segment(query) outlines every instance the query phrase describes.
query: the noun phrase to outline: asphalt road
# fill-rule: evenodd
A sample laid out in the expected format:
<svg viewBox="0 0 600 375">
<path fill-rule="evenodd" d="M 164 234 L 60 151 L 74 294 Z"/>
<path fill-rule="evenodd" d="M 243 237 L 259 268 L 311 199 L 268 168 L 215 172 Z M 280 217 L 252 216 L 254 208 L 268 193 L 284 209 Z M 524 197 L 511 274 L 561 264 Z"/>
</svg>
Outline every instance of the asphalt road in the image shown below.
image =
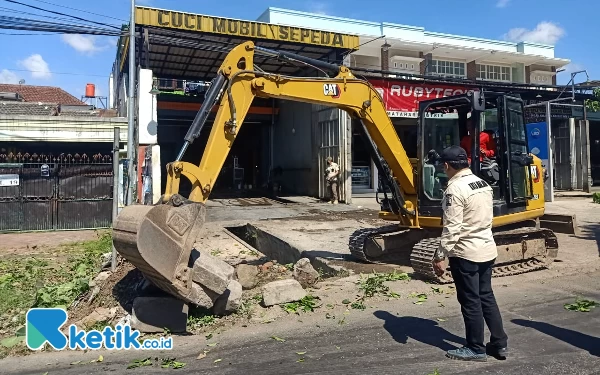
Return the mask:
<svg viewBox="0 0 600 375">
<path fill-rule="evenodd" d="M 205 337 L 176 338 L 174 351 L 164 354 L 141 352 L 77 352 L 41 353 L 19 358 L 10 358 L 0 361 L 0 372 L 4 374 L 109 374 L 160 373 L 170 372 L 192 374 L 369 374 L 432 374 L 436 368 L 439 374 L 600 374 L 600 306 L 587 313 L 567 311 L 563 305 L 574 301 L 576 294 L 600 301 L 598 289 L 600 271 L 592 274 L 550 280 L 524 285 L 513 285 L 495 288 L 509 337 L 510 356 L 505 362 L 490 358 L 485 364 L 455 361 L 445 358 L 444 351 L 463 344 L 463 326 L 455 296 L 445 300 L 446 307 L 441 308 L 431 301 L 419 306 L 407 302 L 399 308 L 398 302 L 381 301 L 361 312 L 354 310 L 346 316 L 346 324 L 338 324 L 345 315 L 337 316 L 335 320 L 324 318 L 325 312 L 272 323 L 246 327 L 237 327 L 214 337 L 210 342 L 217 342 L 216 346 L 208 347 Z M 177 370 L 161 368 L 159 364 L 127 370 L 128 362 L 147 356 L 174 357 L 187 365 Z M 72 361 L 96 359 L 99 353 L 105 355 L 102 363 L 70 365 Z M 201 360 L 195 358 L 206 348 L 211 351 Z M 273 341 L 272 335 L 284 338 L 285 342 Z"/>
</svg>

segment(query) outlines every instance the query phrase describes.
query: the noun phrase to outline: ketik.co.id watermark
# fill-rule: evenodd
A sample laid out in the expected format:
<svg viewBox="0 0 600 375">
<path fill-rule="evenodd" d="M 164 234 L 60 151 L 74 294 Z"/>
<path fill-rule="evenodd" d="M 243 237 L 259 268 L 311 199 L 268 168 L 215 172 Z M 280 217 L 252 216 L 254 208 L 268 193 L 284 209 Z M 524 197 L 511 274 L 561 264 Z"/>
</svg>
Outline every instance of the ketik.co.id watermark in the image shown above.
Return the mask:
<svg viewBox="0 0 600 375">
<path fill-rule="evenodd" d="M 100 331 L 96 330 L 84 331 L 72 324 L 68 327 L 68 338 L 61 330 L 62 326 L 66 323 L 68 315 L 66 310 L 58 308 L 33 308 L 26 313 L 26 343 L 28 348 L 32 350 L 39 350 L 47 343 L 56 350 L 63 350 L 68 348 L 72 350 L 81 349 L 90 349 L 95 350 L 99 349 L 136 350 L 170 350 L 173 346 L 173 337 L 162 337 L 155 339 L 146 339 L 141 343 L 139 337 L 141 333 L 137 330 L 132 330 L 129 325 L 116 325 L 115 328 L 107 326 Z"/>
</svg>

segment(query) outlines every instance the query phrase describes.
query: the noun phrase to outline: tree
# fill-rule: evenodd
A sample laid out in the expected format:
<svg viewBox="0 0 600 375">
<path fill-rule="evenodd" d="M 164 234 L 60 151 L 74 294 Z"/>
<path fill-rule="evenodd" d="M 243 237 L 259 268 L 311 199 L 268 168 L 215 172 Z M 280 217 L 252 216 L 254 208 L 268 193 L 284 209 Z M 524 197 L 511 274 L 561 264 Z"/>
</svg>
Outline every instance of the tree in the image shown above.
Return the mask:
<svg viewBox="0 0 600 375">
<path fill-rule="evenodd" d="M 597 112 L 600 111 L 600 100 L 595 100 L 587 99 L 586 98 L 585 103 L 587 109 L 593 112 Z M 593 94 L 596 98 L 600 99 L 600 88 L 594 88 L 593 90 Z"/>
</svg>

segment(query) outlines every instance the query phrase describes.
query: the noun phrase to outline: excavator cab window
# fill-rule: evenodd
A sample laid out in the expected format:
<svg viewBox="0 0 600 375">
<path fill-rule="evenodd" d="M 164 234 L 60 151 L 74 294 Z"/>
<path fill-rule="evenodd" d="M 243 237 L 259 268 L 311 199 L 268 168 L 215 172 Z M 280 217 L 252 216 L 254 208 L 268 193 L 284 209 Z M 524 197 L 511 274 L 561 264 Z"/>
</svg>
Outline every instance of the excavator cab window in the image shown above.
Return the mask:
<svg viewBox="0 0 600 375">
<path fill-rule="evenodd" d="M 467 153 L 471 156 L 471 170 L 491 186 L 494 192 L 494 214 L 498 215 L 523 211 L 533 189 L 529 166 L 531 160 L 527 153 L 527 142 L 522 103 L 520 99 L 498 93 L 488 93 L 484 96 L 465 94 L 420 102 L 418 133 L 418 153 L 421 161 L 418 165 L 420 175 L 420 202 L 421 214 L 425 216 L 436 216 L 441 214 L 439 205 L 448 182 L 448 178 L 443 169 L 443 164 L 437 159 L 444 148 L 453 145 L 460 145 L 467 148 L 465 141 L 461 145 L 461 141 L 466 134 L 471 135 Z M 487 138 L 491 141 L 484 148 L 494 150 L 494 156 L 487 156 L 479 152 L 481 146 L 480 141 Z M 468 129 L 467 122 L 468 118 L 475 125 L 473 129 Z M 488 137 L 482 137 L 480 133 L 486 133 Z M 475 153 L 482 158 L 472 157 Z"/>
</svg>

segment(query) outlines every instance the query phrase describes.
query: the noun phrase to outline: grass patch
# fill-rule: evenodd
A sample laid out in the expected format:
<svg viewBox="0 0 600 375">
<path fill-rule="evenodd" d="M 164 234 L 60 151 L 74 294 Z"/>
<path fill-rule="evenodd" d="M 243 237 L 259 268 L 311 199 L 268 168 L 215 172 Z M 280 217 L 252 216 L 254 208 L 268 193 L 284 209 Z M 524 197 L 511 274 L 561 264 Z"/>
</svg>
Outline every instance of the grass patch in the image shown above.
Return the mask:
<svg viewBox="0 0 600 375">
<path fill-rule="evenodd" d="M 6 336 L 12 336 L 18 327 L 22 326 L 25 322 L 25 315 L 28 309 L 34 307 L 60 307 L 67 308 L 83 293 L 89 291 L 89 283 L 100 269 L 101 259 L 100 255 L 112 251 L 112 240 L 110 232 L 99 233 L 98 240 L 89 241 L 62 246 L 52 250 L 45 250 L 45 254 L 26 255 L 0 259 L 0 331 L 4 331 Z M 0 350 L 7 349 L 0 344 Z"/>
<path fill-rule="evenodd" d="M 306 312 L 315 312 L 313 311 L 321 305 L 316 302 L 320 299 L 319 298 L 311 295 L 307 295 L 300 300 L 296 302 L 286 303 L 282 305 L 283 309 L 288 313 L 292 313 L 299 314 L 300 310 Z"/>
<path fill-rule="evenodd" d="M 383 295 L 392 298 L 399 298 L 400 295 L 390 290 L 384 283 L 385 281 L 411 280 L 407 273 L 399 273 L 394 271 L 390 273 L 379 273 L 375 272 L 365 277 L 361 273 L 360 278 L 357 282 L 359 290 L 363 292 L 363 295 L 349 305 L 354 309 L 362 310 L 366 309 L 364 302 L 366 299 L 377 295 Z"/>
<path fill-rule="evenodd" d="M 198 307 L 194 307 L 190 309 L 188 314 L 187 325 L 189 330 L 193 330 L 204 327 L 212 326 L 217 322 L 218 318 L 209 310 L 204 308 Z"/>
</svg>

